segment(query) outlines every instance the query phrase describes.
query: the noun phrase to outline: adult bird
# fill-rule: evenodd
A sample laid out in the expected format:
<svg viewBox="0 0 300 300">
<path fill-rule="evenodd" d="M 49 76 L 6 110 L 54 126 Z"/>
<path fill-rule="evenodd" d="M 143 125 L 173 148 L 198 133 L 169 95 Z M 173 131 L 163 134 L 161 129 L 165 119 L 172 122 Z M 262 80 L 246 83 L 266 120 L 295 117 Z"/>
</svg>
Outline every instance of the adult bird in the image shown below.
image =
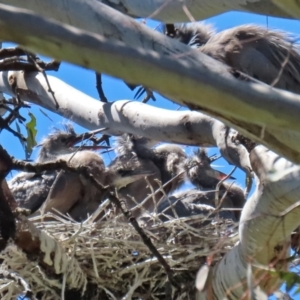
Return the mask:
<svg viewBox="0 0 300 300">
<path fill-rule="evenodd" d="M 152 149 L 150 148 L 158 142 L 144 138 L 126 134 L 117 139 L 116 148 L 116 152 L 120 155 L 109 165 L 112 167 L 116 165 L 128 165 L 137 170 L 142 169 L 147 169 L 150 173 L 147 177 L 136 181 L 130 184 L 125 188 L 119 190 L 119 197 L 124 199 L 129 209 L 132 209 L 133 215 L 138 218 L 145 211 L 152 213 L 155 209 L 159 200 L 166 194 L 168 194 L 180 187 L 184 180 L 184 171 L 183 167 L 186 156 L 182 148 L 176 145 L 164 144 Z"/>
<path fill-rule="evenodd" d="M 214 158 L 209 158 L 205 150 L 203 149 L 198 149 L 193 156 L 187 159 L 185 166 L 187 176 L 191 183 L 195 186 L 201 191 L 206 193 L 206 196 L 203 198 L 198 198 L 203 200 L 203 204 L 207 204 L 215 207 L 220 205 L 221 208 L 227 208 L 242 209 L 245 203 L 245 196 L 243 190 L 239 186 L 235 184 L 231 184 L 224 182 L 220 184 L 218 192 L 215 191 L 220 181 L 226 178 L 226 174 L 216 170 L 211 167 L 211 164 L 214 160 Z M 240 211 L 235 211 L 234 213 L 236 220 L 240 220 Z M 214 202 L 217 194 L 217 203 Z M 229 179 L 234 179 L 233 177 L 229 177 Z"/>
<path fill-rule="evenodd" d="M 167 24 L 164 31 L 166 35 L 192 47 L 224 63 L 233 68 L 274 87 L 300 94 L 300 59 L 299 46 L 296 44 L 291 35 L 281 31 L 273 30 L 257 25 L 243 25 L 232 28 L 216 33 L 211 25 L 208 25 L 202 22 L 196 23 L 173 25 L 175 24 Z"/>
</svg>

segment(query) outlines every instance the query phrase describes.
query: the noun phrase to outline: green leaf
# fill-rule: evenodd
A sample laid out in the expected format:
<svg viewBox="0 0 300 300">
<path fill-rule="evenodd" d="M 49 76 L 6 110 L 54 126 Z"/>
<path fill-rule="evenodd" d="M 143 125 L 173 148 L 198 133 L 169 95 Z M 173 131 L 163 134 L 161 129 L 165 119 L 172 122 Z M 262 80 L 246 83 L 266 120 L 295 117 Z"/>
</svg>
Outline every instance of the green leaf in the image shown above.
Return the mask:
<svg viewBox="0 0 300 300">
<path fill-rule="evenodd" d="M 37 145 L 36 138 L 37 131 L 36 128 L 36 119 L 34 115 L 33 114 L 29 112 L 30 121 L 26 123 L 27 137 L 27 143 L 25 149 L 26 160 L 27 159 L 29 159 L 33 151 L 33 147 Z"/>
<path fill-rule="evenodd" d="M 286 286 L 286 291 L 289 292 L 293 287 L 298 286 L 300 285 L 300 276 L 297 274 L 293 272 L 285 271 L 271 271 L 270 273 L 276 276 L 276 275 L 280 277 L 279 278 L 285 282 Z"/>
</svg>

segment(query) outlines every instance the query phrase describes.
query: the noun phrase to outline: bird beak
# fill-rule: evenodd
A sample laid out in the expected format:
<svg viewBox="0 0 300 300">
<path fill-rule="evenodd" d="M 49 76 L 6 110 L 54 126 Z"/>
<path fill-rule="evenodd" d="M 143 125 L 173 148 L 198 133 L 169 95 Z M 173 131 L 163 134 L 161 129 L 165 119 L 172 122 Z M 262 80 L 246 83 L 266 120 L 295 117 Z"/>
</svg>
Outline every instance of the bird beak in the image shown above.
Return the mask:
<svg viewBox="0 0 300 300">
<path fill-rule="evenodd" d="M 121 188 L 127 186 L 127 185 L 140 179 L 145 177 L 146 176 L 153 175 L 154 173 L 150 171 L 142 170 L 122 170 L 121 176 L 115 180 L 114 185 L 116 187 L 120 189 Z"/>
<path fill-rule="evenodd" d="M 89 139 L 93 137 L 97 134 L 106 130 L 107 130 L 107 128 L 103 128 L 101 129 L 96 130 L 88 132 L 87 132 L 73 136 L 68 143 L 69 148 L 70 147 L 79 148 L 85 150 L 92 150 L 107 149 L 111 149 L 111 147 L 99 145 L 87 146 L 88 145 L 77 146 L 75 147 L 74 145 L 85 140 Z"/>
<path fill-rule="evenodd" d="M 213 154 L 215 155 L 210 156 L 209 158 L 211 162 L 211 163 L 217 160 L 223 156 L 219 155 Z"/>
</svg>

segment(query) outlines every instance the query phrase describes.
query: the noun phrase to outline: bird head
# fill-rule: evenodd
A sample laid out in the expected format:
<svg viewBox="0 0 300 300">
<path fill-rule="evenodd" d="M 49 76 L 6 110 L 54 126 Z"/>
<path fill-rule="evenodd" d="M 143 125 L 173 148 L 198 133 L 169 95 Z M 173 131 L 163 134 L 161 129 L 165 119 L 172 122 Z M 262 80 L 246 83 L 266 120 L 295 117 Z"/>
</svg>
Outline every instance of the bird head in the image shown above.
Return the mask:
<svg viewBox="0 0 300 300">
<path fill-rule="evenodd" d="M 131 153 L 128 154 L 117 156 L 111 163 L 107 168 L 106 185 L 114 186 L 119 189 L 128 185 L 129 184 L 147 176 L 153 175 L 153 171 L 150 171 L 142 164 L 137 156 Z"/>
<path fill-rule="evenodd" d="M 166 24 L 164 28 L 164 33 L 166 35 L 194 48 L 198 48 L 203 45 L 207 43 L 207 42 L 212 36 L 215 32 L 212 26 L 203 22 L 196 22 L 189 24 Z"/>
<path fill-rule="evenodd" d="M 211 163 L 217 159 L 216 156 L 208 157 L 207 152 L 203 149 L 198 149 L 195 153 L 195 155 L 190 158 L 186 160 L 185 167 L 187 176 L 195 186 L 202 188 L 215 188 L 221 179 L 223 179 L 228 175 L 212 168 Z M 227 179 L 236 179 L 231 176 Z"/>
<path fill-rule="evenodd" d="M 135 153 L 139 153 L 139 151 L 143 151 L 145 149 L 149 149 L 159 142 L 158 141 L 152 140 L 141 136 L 137 136 L 132 134 L 124 134 L 122 135 L 116 139 L 115 147 L 116 151 L 119 155 L 124 155 L 128 154 L 132 152 Z"/>
<path fill-rule="evenodd" d="M 76 151 L 89 150 L 105 149 L 109 147 L 103 146 L 89 146 L 83 145 L 79 147 L 75 145 L 85 139 L 86 133 L 82 134 L 76 134 L 72 125 L 67 124 L 64 129 L 65 130 L 60 130 L 56 129 L 53 133 L 49 134 L 38 146 L 41 147 L 39 152 L 37 162 L 44 162 L 54 160 L 58 158 L 59 156 L 76 152 Z"/>
</svg>

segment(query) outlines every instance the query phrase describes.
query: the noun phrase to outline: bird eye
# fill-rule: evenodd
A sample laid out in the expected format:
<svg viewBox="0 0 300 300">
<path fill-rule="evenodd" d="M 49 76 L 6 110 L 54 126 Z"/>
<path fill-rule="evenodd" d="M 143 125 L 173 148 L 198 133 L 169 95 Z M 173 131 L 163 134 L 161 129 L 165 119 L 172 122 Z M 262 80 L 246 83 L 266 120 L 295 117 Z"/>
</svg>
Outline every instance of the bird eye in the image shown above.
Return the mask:
<svg viewBox="0 0 300 300">
<path fill-rule="evenodd" d="M 66 143 L 67 141 L 68 140 L 64 137 L 61 137 L 60 141 L 63 143 Z"/>
</svg>

